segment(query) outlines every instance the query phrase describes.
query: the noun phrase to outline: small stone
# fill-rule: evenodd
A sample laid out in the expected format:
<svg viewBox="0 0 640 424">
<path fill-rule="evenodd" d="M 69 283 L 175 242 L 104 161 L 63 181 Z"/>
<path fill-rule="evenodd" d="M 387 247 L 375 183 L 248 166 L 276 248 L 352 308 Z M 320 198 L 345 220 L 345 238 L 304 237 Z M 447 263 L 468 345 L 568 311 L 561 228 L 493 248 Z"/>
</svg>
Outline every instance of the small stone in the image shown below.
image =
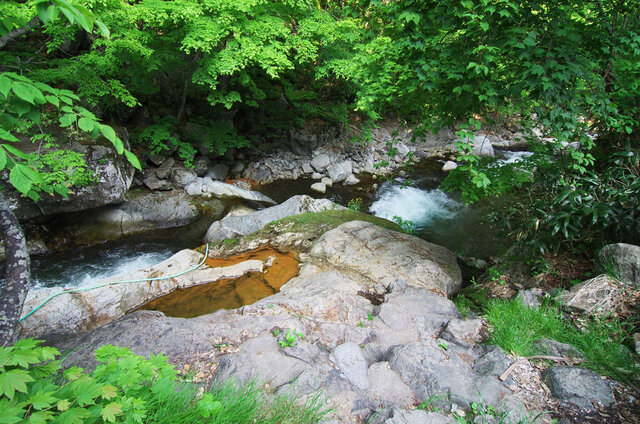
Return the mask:
<svg viewBox="0 0 640 424">
<path fill-rule="evenodd" d="M 539 308 L 541 304 L 538 298 L 535 293 L 531 290 L 520 290 L 518 293 L 517 298 L 521 300 L 524 305 L 530 308 L 535 309 Z"/>
<path fill-rule="evenodd" d="M 325 184 L 326 187 L 332 187 L 333 185 L 333 181 L 331 178 L 327 177 L 324 177 L 321 179 L 321 183 Z"/>
<path fill-rule="evenodd" d="M 156 171 L 156 176 L 160 179 L 167 179 L 171 173 L 171 170 L 175 163 L 174 159 L 170 157 L 162 163 L 158 169 Z"/>
<path fill-rule="evenodd" d="M 302 163 L 301 168 L 302 166 L 302 171 L 306 174 L 311 174 L 315 171 L 314 170 L 310 162 L 306 161 Z"/>
<path fill-rule="evenodd" d="M 184 168 L 175 168 L 172 172 L 171 177 L 171 181 L 175 186 L 179 187 L 183 187 L 197 179 L 197 175 L 193 170 Z"/>
<path fill-rule="evenodd" d="M 327 170 L 328 176 L 335 182 L 341 182 L 347 179 L 352 173 L 352 161 L 348 160 L 329 166 Z"/>
<path fill-rule="evenodd" d="M 347 178 L 343 183 L 343 185 L 347 186 L 359 184 L 360 180 L 352 174 L 347 177 Z"/>
<path fill-rule="evenodd" d="M 210 160 L 206 157 L 201 156 L 195 159 L 193 165 L 193 169 L 197 176 L 200 177 L 204 177 L 207 173 L 209 168 L 210 162 Z"/>
<path fill-rule="evenodd" d="M 602 267 L 605 271 L 609 268 L 620 280 L 628 284 L 640 286 L 640 246 L 623 243 L 606 245 L 600 252 L 598 256 Z"/>
<path fill-rule="evenodd" d="M 633 335 L 635 344 L 635 349 L 637 354 L 640 354 L 640 333 L 636 333 Z"/>
<path fill-rule="evenodd" d="M 163 180 L 158 179 L 154 170 L 147 170 L 144 175 L 143 180 L 144 185 L 148 187 L 151 190 L 162 190 L 164 191 L 174 189 L 170 182 Z"/>
<path fill-rule="evenodd" d="M 457 163 L 449 160 L 445 162 L 441 170 L 447 172 L 455 169 L 458 167 Z"/>
<path fill-rule="evenodd" d="M 325 177 L 321 174 L 317 172 L 314 172 L 311 177 L 312 179 L 316 180 L 320 180 Z"/>
<path fill-rule="evenodd" d="M 160 166 L 167 158 L 163 155 L 156 153 L 154 153 L 149 156 L 149 161 L 155 165 L 156 166 Z"/>
<path fill-rule="evenodd" d="M 311 188 L 311 190 L 324 194 L 326 193 L 326 186 L 324 183 L 320 182 L 316 183 L 313 183 L 310 188 Z"/>
<path fill-rule="evenodd" d="M 241 162 L 236 162 L 231 169 L 231 173 L 234 175 L 240 175 L 245 168 L 245 164 Z"/>
</svg>

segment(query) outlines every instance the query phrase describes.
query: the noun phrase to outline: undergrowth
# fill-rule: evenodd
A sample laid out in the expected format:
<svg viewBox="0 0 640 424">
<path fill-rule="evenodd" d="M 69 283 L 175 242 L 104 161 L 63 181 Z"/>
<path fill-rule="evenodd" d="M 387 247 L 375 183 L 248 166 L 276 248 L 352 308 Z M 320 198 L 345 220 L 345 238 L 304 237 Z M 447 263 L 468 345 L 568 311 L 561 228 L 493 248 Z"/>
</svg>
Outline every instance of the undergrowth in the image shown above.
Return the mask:
<svg viewBox="0 0 640 424">
<path fill-rule="evenodd" d="M 207 389 L 179 378 L 175 369 L 162 355 L 153 355 L 148 360 L 133 354 L 127 349 L 109 345 L 96 349 L 95 356 L 99 364 L 93 372 L 86 372 L 74 366 L 61 372 L 59 353 L 55 348 L 40 346 L 40 341 L 25 338 L 12 346 L 0 347 L 0 423 L 102 423 L 111 422 L 167 424 L 196 424 L 205 423 L 228 424 L 253 423 L 276 424 L 309 424 L 318 422 L 328 413 L 319 395 L 310 397 L 303 405 L 294 397 L 268 396 L 255 381 L 242 385 L 231 382 L 215 384 Z"/>
<path fill-rule="evenodd" d="M 536 308 L 527 307 L 518 299 L 508 300 L 492 299 L 485 305 L 483 314 L 493 327 L 489 342 L 500 346 L 507 352 L 526 357 L 547 354 L 537 349 L 534 344 L 536 340 L 547 338 L 572 345 L 582 352 L 587 360 L 581 365 L 620 381 L 634 382 L 640 377 L 640 369 L 637 359 L 623 343 L 631 327 L 630 323 L 615 317 L 593 318 L 586 320 L 578 328 L 564 319 L 558 306 L 548 303 Z"/>
</svg>

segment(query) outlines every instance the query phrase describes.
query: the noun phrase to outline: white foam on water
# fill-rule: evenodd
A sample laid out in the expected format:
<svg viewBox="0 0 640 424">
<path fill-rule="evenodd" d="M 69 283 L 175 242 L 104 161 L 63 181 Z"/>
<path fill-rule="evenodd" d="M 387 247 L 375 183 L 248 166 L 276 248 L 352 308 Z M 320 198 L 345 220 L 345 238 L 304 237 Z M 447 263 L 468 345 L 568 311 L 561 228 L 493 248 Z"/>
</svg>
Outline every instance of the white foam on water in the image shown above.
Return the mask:
<svg viewBox="0 0 640 424">
<path fill-rule="evenodd" d="M 520 162 L 533 155 L 533 152 L 525 151 L 514 151 L 516 152 L 508 151 L 501 151 L 504 158 L 497 161 L 502 164 L 515 163 Z"/>
<path fill-rule="evenodd" d="M 77 260 L 63 261 L 49 267 L 42 276 L 34 276 L 31 283 L 32 288 L 36 288 L 56 286 L 75 287 L 92 285 L 97 281 L 130 273 L 153 266 L 173 256 L 174 250 L 160 247 L 157 251 L 137 252 L 121 249 L 108 250 L 97 258 L 82 260 Z"/>
<path fill-rule="evenodd" d="M 162 252 L 154 252 L 152 253 L 143 253 L 136 257 L 132 258 L 126 258 L 119 262 L 114 263 L 113 267 L 108 269 L 98 270 L 94 273 L 86 273 L 82 278 L 78 278 L 75 285 L 80 286 L 90 285 L 98 281 L 131 273 L 143 269 L 148 268 L 161 262 L 172 255 Z"/>
<path fill-rule="evenodd" d="M 419 227 L 423 228 L 431 224 L 436 219 L 452 218 L 463 205 L 450 198 L 447 194 L 438 189 L 430 190 L 425 190 L 413 187 L 403 187 L 397 184 L 385 183 L 378 192 L 375 200 L 369 209 L 371 213 L 376 216 L 392 220 L 394 216 L 398 216 L 404 220 L 409 220 L 415 223 Z"/>
</svg>

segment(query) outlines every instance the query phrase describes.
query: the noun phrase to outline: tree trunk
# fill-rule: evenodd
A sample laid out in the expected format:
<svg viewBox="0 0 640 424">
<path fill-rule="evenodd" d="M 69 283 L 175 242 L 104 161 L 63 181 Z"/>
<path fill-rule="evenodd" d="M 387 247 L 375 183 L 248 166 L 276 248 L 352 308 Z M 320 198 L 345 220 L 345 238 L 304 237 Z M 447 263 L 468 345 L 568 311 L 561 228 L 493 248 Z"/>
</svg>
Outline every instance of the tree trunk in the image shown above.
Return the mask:
<svg viewBox="0 0 640 424">
<path fill-rule="evenodd" d="M 27 33 L 37 26 L 41 22 L 38 16 L 36 16 L 29 21 L 26 26 L 12 30 L 4 36 L 0 38 L 0 49 L 4 48 L 8 44 L 16 40 L 23 35 Z"/>
<path fill-rule="evenodd" d="M 10 208 L 8 202 L 0 190 L 0 233 L 5 249 L 6 281 L 0 288 L 0 347 L 15 342 L 15 329 L 21 314 L 28 289 L 30 274 L 30 262 L 23 230 L 16 216 Z"/>
</svg>

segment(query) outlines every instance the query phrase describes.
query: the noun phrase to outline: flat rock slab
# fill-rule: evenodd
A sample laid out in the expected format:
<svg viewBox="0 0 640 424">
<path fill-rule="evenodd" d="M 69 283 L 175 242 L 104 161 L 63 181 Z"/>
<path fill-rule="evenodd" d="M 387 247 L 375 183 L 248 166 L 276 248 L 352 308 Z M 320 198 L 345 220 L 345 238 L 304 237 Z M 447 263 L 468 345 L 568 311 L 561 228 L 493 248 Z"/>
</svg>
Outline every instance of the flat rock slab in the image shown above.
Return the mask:
<svg viewBox="0 0 640 424">
<path fill-rule="evenodd" d="M 423 288 L 445 297 L 452 295 L 458 291 L 461 286 L 461 272 L 454 255 L 447 249 L 412 236 L 384 229 L 373 224 L 362 221 L 353 221 L 344 224 L 324 234 L 313 247 L 309 253 L 313 256 L 329 260 L 334 266 L 347 268 L 355 271 L 387 287 L 397 280 L 401 280 L 411 286 Z"/>
<path fill-rule="evenodd" d="M 614 401 L 612 390 L 606 382 L 596 373 L 590 370 L 578 367 L 559 366 L 549 368 L 542 374 L 545 382 L 549 387 L 553 396 L 561 400 L 572 403 L 583 409 L 591 410 L 595 407 L 592 402 L 597 402 L 605 406 L 610 406 Z"/>
</svg>

